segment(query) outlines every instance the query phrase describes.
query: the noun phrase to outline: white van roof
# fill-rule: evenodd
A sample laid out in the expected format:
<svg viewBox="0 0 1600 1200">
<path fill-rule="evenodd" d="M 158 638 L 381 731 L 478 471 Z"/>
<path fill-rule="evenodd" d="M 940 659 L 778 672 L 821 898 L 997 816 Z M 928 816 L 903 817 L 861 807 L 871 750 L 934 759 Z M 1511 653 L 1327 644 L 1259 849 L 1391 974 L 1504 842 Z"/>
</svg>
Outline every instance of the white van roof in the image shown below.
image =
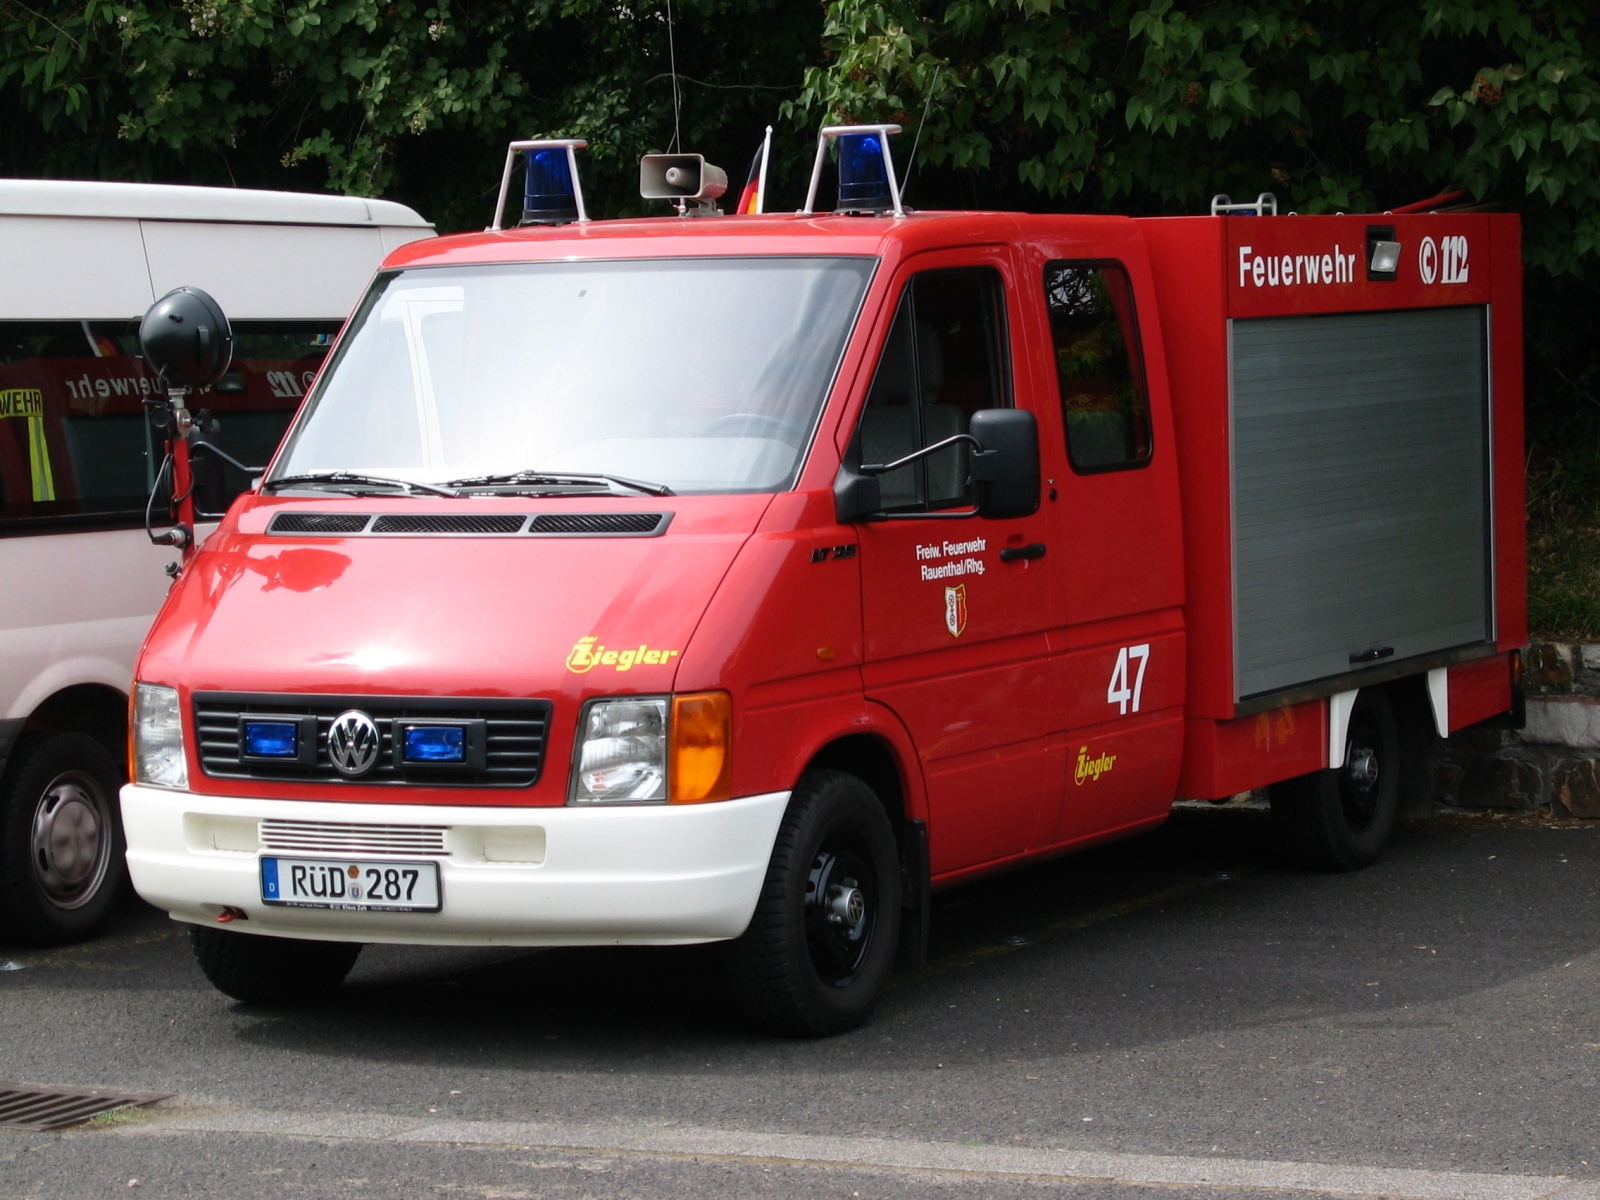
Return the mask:
<svg viewBox="0 0 1600 1200">
<path fill-rule="evenodd" d="M 409 207 L 391 201 L 325 194 L 156 184 L 60 180 L 0 179 L 0 215 L 140 219 L 239 223 L 431 228 L 431 224 Z"/>
</svg>

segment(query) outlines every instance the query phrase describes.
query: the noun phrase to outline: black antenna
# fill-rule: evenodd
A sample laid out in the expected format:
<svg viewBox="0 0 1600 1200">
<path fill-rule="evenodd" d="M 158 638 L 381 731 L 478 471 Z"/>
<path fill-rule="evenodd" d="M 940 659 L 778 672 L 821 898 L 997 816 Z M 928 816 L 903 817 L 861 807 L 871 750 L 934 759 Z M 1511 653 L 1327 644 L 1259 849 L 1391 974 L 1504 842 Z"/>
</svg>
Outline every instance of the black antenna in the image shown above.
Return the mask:
<svg viewBox="0 0 1600 1200">
<path fill-rule="evenodd" d="M 680 123 L 679 114 L 680 104 L 678 79 L 675 64 L 675 51 L 671 0 L 667 0 L 666 6 L 669 40 L 669 62 L 674 108 L 674 137 L 670 150 L 680 150 Z"/>
<path fill-rule="evenodd" d="M 942 69 L 942 63 L 936 70 L 930 86 L 923 113 L 916 132 L 907 168 L 906 180 L 900 189 L 902 204 L 917 164 L 917 151 L 920 144 L 920 136 L 926 121 L 937 86 L 938 79 Z"/>
</svg>

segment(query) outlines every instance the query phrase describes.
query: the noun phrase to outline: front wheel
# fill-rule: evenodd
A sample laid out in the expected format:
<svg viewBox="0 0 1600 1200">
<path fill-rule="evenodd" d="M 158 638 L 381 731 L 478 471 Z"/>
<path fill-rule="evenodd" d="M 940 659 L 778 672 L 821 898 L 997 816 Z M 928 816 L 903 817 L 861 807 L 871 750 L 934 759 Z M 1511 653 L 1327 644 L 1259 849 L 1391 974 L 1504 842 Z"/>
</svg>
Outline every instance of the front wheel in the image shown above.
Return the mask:
<svg viewBox="0 0 1600 1200">
<path fill-rule="evenodd" d="M 191 927 L 192 947 L 198 964 L 209 981 L 221 992 L 246 1003 L 280 1006 L 307 1004 L 324 998 L 337 989 L 354 965 L 362 947 L 356 943 L 315 941 L 249 934 L 197 925 Z"/>
<path fill-rule="evenodd" d="M 1272 819 L 1279 840 L 1288 857 L 1302 865 L 1325 870 L 1349 871 L 1370 865 L 1380 857 L 1393 828 L 1401 791 L 1401 742 L 1396 716 L 1388 696 L 1381 690 L 1360 691 L 1349 721 L 1344 767 L 1319 771 L 1274 785 L 1268 790 Z"/>
<path fill-rule="evenodd" d="M 898 852 L 889 819 L 877 795 L 858 777 L 827 769 L 807 774 L 795 789 L 780 829 L 754 916 L 745 933 L 727 947 L 726 964 L 733 1000 L 748 1022 L 768 1032 L 821 1037 L 856 1027 L 870 1016 L 895 958 L 901 903 Z"/>
<path fill-rule="evenodd" d="M 46 735 L 21 747 L 13 757 L 0 798 L 0 912 L 11 931 L 30 942 L 55 945 L 90 937 L 108 916 L 126 880 L 126 866 L 117 799 L 121 778 L 116 762 L 101 743 L 83 733 L 63 732 Z"/>
</svg>

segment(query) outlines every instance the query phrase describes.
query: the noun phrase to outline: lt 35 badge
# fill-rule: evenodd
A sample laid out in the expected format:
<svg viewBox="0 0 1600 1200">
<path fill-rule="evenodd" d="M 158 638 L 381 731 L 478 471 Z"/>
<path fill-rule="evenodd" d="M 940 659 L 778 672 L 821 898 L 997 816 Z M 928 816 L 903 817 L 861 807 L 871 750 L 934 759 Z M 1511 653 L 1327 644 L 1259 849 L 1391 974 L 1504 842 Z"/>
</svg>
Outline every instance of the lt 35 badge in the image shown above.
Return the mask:
<svg viewBox="0 0 1600 1200">
<path fill-rule="evenodd" d="M 948 630 L 953 637 L 959 637 L 966 627 L 968 618 L 967 597 L 965 584 L 944 587 L 945 609 L 945 622 Z"/>
</svg>

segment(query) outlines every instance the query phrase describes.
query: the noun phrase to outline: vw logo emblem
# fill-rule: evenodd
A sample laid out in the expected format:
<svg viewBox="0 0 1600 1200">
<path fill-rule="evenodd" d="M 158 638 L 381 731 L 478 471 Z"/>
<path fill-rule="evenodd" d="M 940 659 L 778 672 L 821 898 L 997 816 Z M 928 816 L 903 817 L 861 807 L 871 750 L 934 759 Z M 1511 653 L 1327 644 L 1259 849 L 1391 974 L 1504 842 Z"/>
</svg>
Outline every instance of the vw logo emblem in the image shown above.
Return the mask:
<svg viewBox="0 0 1600 1200">
<path fill-rule="evenodd" d="M 352 778 L 366 774 L 377 762 L 381 745 L 381 737 L 377 726 L 370 716 L 358 710 L 348 710 L 335 718 L 328 734 L 328 753 L 333 766 L 342 774 Z"/>
</svg>

